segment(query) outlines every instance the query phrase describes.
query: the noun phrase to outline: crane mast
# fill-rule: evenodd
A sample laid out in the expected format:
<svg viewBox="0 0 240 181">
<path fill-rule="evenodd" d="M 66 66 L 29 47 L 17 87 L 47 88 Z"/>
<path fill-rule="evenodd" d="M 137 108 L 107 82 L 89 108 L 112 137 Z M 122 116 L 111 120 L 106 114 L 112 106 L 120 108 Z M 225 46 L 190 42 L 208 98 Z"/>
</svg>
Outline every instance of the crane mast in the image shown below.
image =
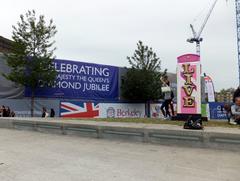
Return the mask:
<svg viewBox="0 0 240 181">
<path fill-rule="evenodd" d="M 236 8 L 236 15 L 237 31 L 237 38 L 238 54 L 238 72 L 239 76 L 238 74 L 239 82 L 239 86 L 240 84 L 240 0 L 235 0 Z"/>
<path fill-rule="evenodd" d="M 201 34 L 208 21 L 211 14 L 218 0 L 215 0 L 208 13 L 198 33 L 195 30 L 192 24 L 190 26 L 191 29 L 193 34 L 193 38 L 187 39 L 187 42 L 192 43 L 196 43 L 196 51 L 199 56 L 200 54 L 200 44 L 203 39 L 201 38 Z M 238 58 L 238 71 L 239 87 L 240 85 L 240 0 L 235 0 L 236 12 L 236 16 L 237 34 L 237 44 L 238 50 L 237 48 Z"/>
<path fill-rule="evenodd" d="M 194 43 L 195 41 L 196 45 L 196 52 L 199 56 L 200 54 L 200 43 L 201 43 L 203 39 L 202 40 L 201 35 L 203 31 L 203 30 L 205 27 L 207 23 L 214 8 L 218 0 L 215 0 L 210 9 L 198 33 L 195 30 L 192 24 L 190 24 L 190 28 L 191 28 L 193 34 L 193 38 L 187 39 L 187 42 L 192 43 Z"/>
<path fill-rule="evenodd" d="M 197 38 L 200 38 L 202 32 L 207 23 L 214 8 L 218 0 L 215 0 L 208 13 L 199 31 L 197 35 Z"/>
</svg>

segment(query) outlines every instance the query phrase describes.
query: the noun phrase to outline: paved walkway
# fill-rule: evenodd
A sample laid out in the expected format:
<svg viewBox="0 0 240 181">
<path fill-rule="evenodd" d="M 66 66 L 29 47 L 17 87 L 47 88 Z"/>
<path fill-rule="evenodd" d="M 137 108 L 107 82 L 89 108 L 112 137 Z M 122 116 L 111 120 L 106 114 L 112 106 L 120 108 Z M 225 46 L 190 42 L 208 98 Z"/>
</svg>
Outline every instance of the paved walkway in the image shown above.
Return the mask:
<svg viewBox="0 0 240 181">
<path fill-rule="evenodd" d="M 132 143 L 117 141 L 110 141 L 102 139 L 94 139 L 71 136 L 66 136 L 33 132 L 3 129 L 0 129 L 0 180 L 3 181 L 238 181 L 240 177 L 240 152 L 221 151 L 204 149 L 172 147 L 139 143 Z"/>
</svg>

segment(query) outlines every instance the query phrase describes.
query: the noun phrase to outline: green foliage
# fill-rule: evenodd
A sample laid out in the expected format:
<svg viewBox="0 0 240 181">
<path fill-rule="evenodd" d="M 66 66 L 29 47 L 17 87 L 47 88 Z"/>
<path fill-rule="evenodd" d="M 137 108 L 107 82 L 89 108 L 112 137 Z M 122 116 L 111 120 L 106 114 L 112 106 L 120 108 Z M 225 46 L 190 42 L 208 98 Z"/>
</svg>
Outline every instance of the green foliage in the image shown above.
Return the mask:
<svg viewBox="0 0 240 181">
<path fill-rule="evenodd" d="M 125 76 L 123 77 L 122 92 L 123 95 L 126 99 L 135 101 L 138 100 L 144 101 L 160 99 L 162 95 L 161 88 L 162 84 L 160 80 L 161 76 L 166 76 L 166 70 L 162 73 L 160 72 L 161 68 L 161 61 L 153 51 L 152 48 L 147 47 L 149 46 L 144 46 L 142 42 L 140 40 L 137 45 L 137 49 L 132 57 L 127 57 L 131 66 L 132 66 L 127 72 Z"/>
<path fill-rule="evenodd" d="M 132 68 L 144 70 L 155 71 L 160 71 L 161 69 L 161 62 L 159 58 L 157 56 L 155 52 L 153 52 L 152 48 L 147 46 L 144 46 L 141 40 L 137 44 L 137 49 L 132 57 L 127 57 L 128 60 L 130 65 L 132 66 Z"/>
<path fill-rule="evenodd" d="M 7 58 L 7 63 L 10 68 L 11 66 L 11 73 L 3 75 L 8 79 L 21 85 L 27 86 L 31 88 L 34 95 L 34 89 L 39 85 L 39 80 L 44 80 L 47 84 L 52 84 L 56 76 L 56 72 L 52 64 L 54 58 L 53 54 L 56 48 L 52 48 L 53 44 L 56 43 L 52 39 L 56 33 L 56 27 L 51 19 L 48 26 L 43 15 L 41 15 L 37 18 L 34 10 L 29 11 L 24 15 L 20 15 L 20 20 L 15 27 L 13 25 L 13 32 L 12 36 L 13 42 L 12 47 L 13 49 L 11 53 L 5 55 Z"/>
<path fill-rule="evenodd" d="M 228 93 L 232 94 L 236 91 L 235 90 L 234 88 L 230 88 L 226 89 L 221 89 L 219 93 L 223 95 L 230 94 Z"/>
</svg>

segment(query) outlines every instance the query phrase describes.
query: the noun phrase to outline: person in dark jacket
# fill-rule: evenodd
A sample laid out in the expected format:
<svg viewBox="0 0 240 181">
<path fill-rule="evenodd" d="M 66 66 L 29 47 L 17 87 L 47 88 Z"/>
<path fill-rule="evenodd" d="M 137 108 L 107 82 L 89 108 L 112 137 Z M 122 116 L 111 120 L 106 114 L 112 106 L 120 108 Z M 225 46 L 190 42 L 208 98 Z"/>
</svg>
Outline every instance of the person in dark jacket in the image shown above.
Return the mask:
<svg viewBox="0 0 240 181">
<path fill-rule="evenodd" d="M 230 119 L 230 122 L 228 123 L 233 124 L 240 124 L 240 97 L 236 97 L 235 102 L 235 104 L 231 106 L 231 115 L 232 115 Z"/>
<path fill-rule="evenodd" d="M 11 115 L 11 111 L 9 107 L 7 107 L 6 111 L 7 111 L 6 115 L 7 114 L 6 116 L 8 117 L 12 117 L 9 115 Z"/>
<path fill-rule="evenodd" d="M 235 91 L 233 95 L 233 103 L 235 103 L 237 97 L 240 97 L 240 85 Z"/>
<path fill-rule="evenodd" d="M 174 108 L 174 104 L 173 100 L 174 98 L 174 94 L 172 90 L 171 92 L 171 96 L 172 100 L 171 98 L 170 108 L 172 115 L 172 117 L 175 116 Z"/>
<path fill-rule="evenodd" d="M 47 111 L 45 107 L 43 107 L 42 110 L 42 118 L 46 118 L 48 115 Z"/>
<path fill-rule="evenodd" d="M 3 117 L 7 117 L 7 110 L 4 105 L 3 107 L 2 105 L 2 115 Z"/>
<path fill-rule="evenodd" d="M 50 113 L 50 117 L 53 117 L 51 118 L 55 117 L 55 112 L 53 108 L 51 108 Z"/>
</svg>

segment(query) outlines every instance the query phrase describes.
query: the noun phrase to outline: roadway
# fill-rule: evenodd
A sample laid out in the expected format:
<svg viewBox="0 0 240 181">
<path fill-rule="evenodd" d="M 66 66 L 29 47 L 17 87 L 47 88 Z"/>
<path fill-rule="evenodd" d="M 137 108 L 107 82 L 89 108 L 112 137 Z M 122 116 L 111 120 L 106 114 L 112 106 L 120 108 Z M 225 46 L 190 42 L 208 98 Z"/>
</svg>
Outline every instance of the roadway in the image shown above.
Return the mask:
<svg viewBox="0 0 240 181">
<path fill-rule="evenodd" d="M 3 181 L 238 181 L 240 177 L 240 152 L 234 152 L 223 150 L 204 149 L 157 145 L 140 143 L 135 143 L 109 140 L 50 134 L 45 134 L 37 132 L 23 131 L 4 129 L 0 129 L 0 180 Z"/>
</svg>

